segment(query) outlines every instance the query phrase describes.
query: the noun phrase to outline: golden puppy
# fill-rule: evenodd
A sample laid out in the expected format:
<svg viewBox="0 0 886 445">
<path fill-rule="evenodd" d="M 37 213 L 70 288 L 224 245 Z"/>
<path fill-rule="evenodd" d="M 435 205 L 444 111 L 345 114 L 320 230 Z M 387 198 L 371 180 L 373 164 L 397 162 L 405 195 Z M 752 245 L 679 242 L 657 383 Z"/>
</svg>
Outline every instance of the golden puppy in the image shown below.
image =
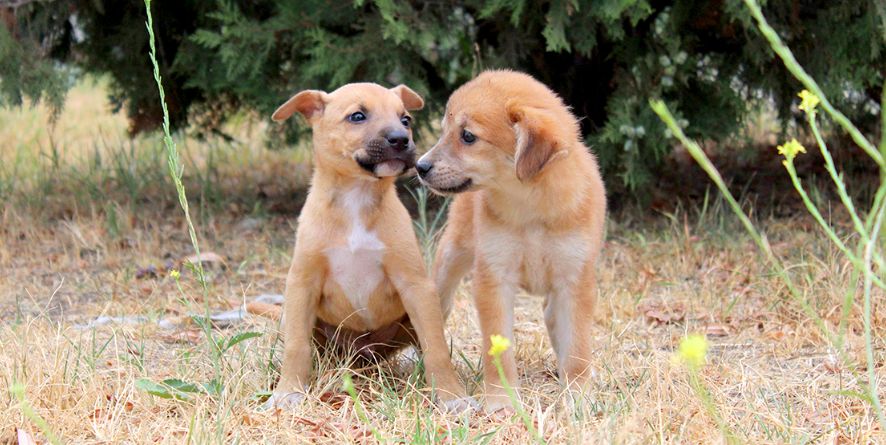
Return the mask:
<svg viewBox="0 0 886 445">
<path fill-rule="evenodd" d="M 518 288 L 545 296 L 545 323 L 557 357 L 560 377 L 566 384 L 582 384 L 591 373 L 591 314 L 595 299 L 595 269 L 603 237 L 606 208 L 605 190 L 596 161 L 580 138 L 578 121 L 555 93 L 528 75 L 509 71 L 486 71 L 454 92 L 448 101 L 439 142 L 415 165 L 423 183 L 438 193 L 458 193 L 450 207 L 447 226 L 437 250 L 433 273 L 447 316 L 453 293 L 468 270 L 473 272 L 473 289 L 486 351 L 492 334 L 503 335 L 513 341 L 513 299 Z M 494 411 L 510 404 L 489 356 L 485 356 L 484 370 L 487 410 Z M 505 375 L 511 385 L 519 385 L 513 348 L 502 355 Z"/>
<path fill-rule="evenodd" d="M 389 89 L 370 83 L 348 84 L 331 93 L 309 90 L 298 93 L 277 109 L 273 115 L 274 121 L 283 121 L 297 111 L 312 125 L 314 169 L 311 187 L 299 220 L 292 263 L 286 282 L 283 324 L 285 347 L 280 381 L 267 406 L 295 407 L 303 400 L 312 364 L 311 344 L 313 336 L 321 345 L 344 346 L 356 349 L 359 355 L 386 357 L 403 346 L 414 344 L 416 339 L 423 352 L 428 385 L 438 389 L 438 395 L 448 410 L 462 410 L 476 405 L 472 398 L 467 398 L 451 363 L 443 332 L 443 317 L 439 298 L 432 281 L 428 278 L 409 215 L 397 196 L 394 185 L 395 177 L 414 165 L 415 153 L 409 111 L 423 108 L 423 98 L 404 85 Z"/>
</svg>

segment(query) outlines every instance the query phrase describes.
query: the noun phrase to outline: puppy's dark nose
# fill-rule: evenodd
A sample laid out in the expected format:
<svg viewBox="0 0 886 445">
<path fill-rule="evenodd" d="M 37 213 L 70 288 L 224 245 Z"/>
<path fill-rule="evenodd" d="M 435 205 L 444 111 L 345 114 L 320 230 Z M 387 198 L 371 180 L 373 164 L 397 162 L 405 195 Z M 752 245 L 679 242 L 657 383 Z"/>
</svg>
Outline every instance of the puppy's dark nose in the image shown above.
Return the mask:
<svg viewBox="0 0 886 445">
<path fill-rule="evenodd" d="M 433 167 L 433 164 L 427 161 L 419 161 L 415 166 L 416 170 L 420 177 L 425 177 L 428 172 L 430 172 Z"/>
<path fill-rule="evenodd" d="M 408 133 L 402 130 L 395 130 L 388 133 L 385 137 L 393 149 L 397 151 L 403 151 L 409 148 L 409 138 Z"/>
</svg>

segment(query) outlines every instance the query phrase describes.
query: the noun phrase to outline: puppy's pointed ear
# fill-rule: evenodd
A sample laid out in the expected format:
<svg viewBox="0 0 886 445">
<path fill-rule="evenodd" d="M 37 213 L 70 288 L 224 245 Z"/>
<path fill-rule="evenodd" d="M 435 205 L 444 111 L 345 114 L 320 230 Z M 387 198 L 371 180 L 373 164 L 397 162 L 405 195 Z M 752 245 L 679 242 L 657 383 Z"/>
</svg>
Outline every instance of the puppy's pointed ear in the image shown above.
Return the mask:
<svg viewBox="0 0 886 445">
<path fill-rule="evenodd" d="M 390 89 L 390 91 L 394 92 L 402 101 L 407 110 L 421 110 L 424 106 L 424 101 L 417 93 L 405 85 L 402 84 Z"/>
<path fill-rule="evenodd" d="M 272 115 L 272 119 L 277 122 L 285 120 L 291 116 L 294 112 L 299 112 L 310 122 L 316 117 L 321 116 L 325 107 L 327 93 L 317 90 L 306 90 L 298 93 L 292 97 L 278 108 Z"/>
<path fill-rule="evenodd" d="M 567 151 L 562 147 L 560 139 L 555 132 L 558 126 L 554 116 L 546 110 L 509 103 L 507 107 L 508 115 L 516 135 L 515 163 L 516 175 L 520 181 L 527 181 L 537 176 L 546 165 L 558 158 L 566 155 Z"/>
</svg>

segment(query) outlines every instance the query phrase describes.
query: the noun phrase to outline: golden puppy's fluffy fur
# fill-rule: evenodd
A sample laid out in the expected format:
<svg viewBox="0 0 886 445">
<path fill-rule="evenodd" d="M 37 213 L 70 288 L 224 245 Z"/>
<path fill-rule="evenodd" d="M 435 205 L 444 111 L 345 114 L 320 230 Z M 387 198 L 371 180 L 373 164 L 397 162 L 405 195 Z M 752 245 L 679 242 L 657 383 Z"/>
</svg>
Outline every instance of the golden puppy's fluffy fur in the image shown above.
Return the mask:
<svg viewBox="0 0 886 445">
<path fill-rule="evenodd" d="M 423 183 L 439 193 L 458 193 L 450 207 L 447 226 L 437 250 L 433 274 L 447 314 L 451 306 L 451 297 L 463 276 L 472 271 L 474 297 L 486 350 L 494 333 L 513 339 L 513 301 L 518 288 L 545 296 L 545 322 L 557 358 L 560 377 L 565 383 L 582 385 L 592 372 L 591 322 L 595 299 L 595 270 L 603 239 L 606 210 L 605 190 L 595 158 L 581 140 L 577 119 L 554 92 L 528 75 L 510 71 L 486 71 L 454 92 L 447 104 L 439 142 L 415 165 Z M 484 371 L 487 409 L 493 411 L 510 405 L 490 358 L 485 356 Z M 512 385 L 519 385 L 513 348 L 502 355 L 505 376 Z"/>
<path fill-rule="evenodd" d="M 309 90 L 298 93 L 276 111 L 273 118 L 278 121 L 298 112 L 312 125 L 315 167 L 310 190 L 299 220 L 292 263 L 286 281 L 283 323 L 285 347 L 280 381 L 267 406 L 294 407 L 303 401 L 312 365 L 312 338 L 322 345 L 345 346 L 365 355 L 387 357 L 401 347 L 417 342 L 423 351 L 428 384 L 434 386 L 447 409 L 460 411 L 477 404 L 466 397 L 452 365 L 443 332 L 443 318 L 440 301 L 432 281 L 428 278 L 409 215 L 397 196 L 394 185 L 394 178 L 413 165 L 415 154 L 409 110 L 422 108 L 424 102 L 414 91 L 403 85 L 388 89 L 372 83 L 347 84 L 331 93 Z"/>
</svg>

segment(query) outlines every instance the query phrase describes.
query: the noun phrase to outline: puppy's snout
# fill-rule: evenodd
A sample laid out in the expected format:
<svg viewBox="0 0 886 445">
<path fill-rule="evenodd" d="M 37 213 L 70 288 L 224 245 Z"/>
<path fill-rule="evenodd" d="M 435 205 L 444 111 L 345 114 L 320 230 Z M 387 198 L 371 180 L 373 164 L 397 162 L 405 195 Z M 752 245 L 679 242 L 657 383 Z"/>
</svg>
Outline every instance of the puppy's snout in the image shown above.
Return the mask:
<svg viewBox="0 0 886 445">
<path fill-rule="evenodd" d="M 393 149 L 397 151 L 406 151 L 409 147 L 409 137 L 408 133 L 402 130 L 394 130 L 387 133 L 385 137 L 388 142 Z"/>
<path fill-rule="evenodd" d="M 421 160 L 414 166 L 419 176 L 424 177 L 431 171 L 433 167 L 432 163 L 425 160 Z"/>
</svg>

